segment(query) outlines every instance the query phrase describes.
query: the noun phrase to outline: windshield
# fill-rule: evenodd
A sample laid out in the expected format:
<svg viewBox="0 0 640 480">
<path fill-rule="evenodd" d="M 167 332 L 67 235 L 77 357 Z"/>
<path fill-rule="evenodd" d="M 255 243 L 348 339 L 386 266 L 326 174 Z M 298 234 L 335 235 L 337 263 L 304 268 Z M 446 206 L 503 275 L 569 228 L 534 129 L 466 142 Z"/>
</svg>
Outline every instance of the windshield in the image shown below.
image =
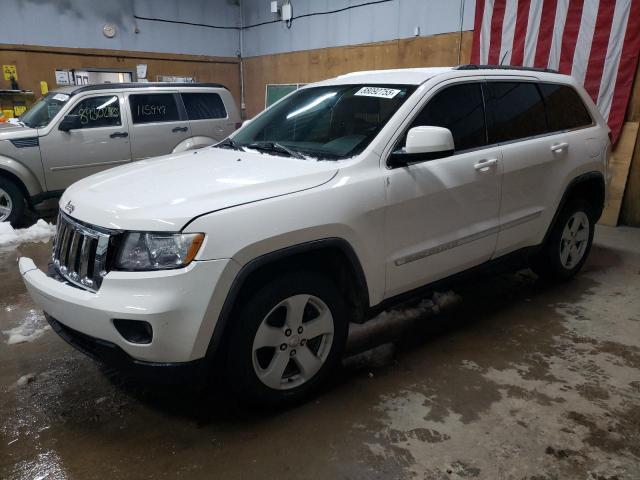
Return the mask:
<svg viewBox="0 0 640 480">
<path fill-rule="evenodd" d="M 363 151 L 413 91 L 416 86 L 400 85 L 334 85 L 301 89 L 263 113 L 241 130 L 229 140 L 219 145 L 228 148 L 251 148 L 261 151 L 300 158 L 312 157 L 322 159 L 341 159 L 353 156 Z"/>
<path fill-rule="evenodd" d="M 70 96 L 62 93 L 54 93 L 52 92 L 38 100 L 32 107 L 19 117 L 19 120 L 29 127 L 34 128 L 40 128 L 46 126 L 60 110 L 65 104 L 69 100 Z"/>
</svg>

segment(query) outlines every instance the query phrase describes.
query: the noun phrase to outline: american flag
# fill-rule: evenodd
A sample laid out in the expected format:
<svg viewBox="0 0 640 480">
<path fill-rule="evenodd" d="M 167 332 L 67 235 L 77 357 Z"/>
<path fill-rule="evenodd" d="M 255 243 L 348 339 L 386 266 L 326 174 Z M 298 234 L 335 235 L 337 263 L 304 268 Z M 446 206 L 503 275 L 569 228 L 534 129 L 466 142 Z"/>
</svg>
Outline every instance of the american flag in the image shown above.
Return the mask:
<svg viewBox="0 0 640 480">
<path fill-rule="evenodd" d="M 640 0 L 476 0 L 475 21 L 471 59 L 472 64 L 499 64 L 553 69 L 572 76 L 582 83 L 606 119 L 611 130 L 613 143 L 617 141 L 621 131 L 636 69 L 640 47 Z"/>
</svg>

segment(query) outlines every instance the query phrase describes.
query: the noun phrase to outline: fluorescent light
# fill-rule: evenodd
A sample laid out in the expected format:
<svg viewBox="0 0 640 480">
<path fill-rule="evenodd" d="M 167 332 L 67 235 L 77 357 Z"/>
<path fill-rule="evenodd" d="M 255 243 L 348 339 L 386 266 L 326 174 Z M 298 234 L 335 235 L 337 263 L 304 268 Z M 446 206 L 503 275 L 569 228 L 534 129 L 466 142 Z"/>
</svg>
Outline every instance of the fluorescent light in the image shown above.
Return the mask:
<svg viewBox="0 0 640 480">
<path fill-rule="evenodd" d="M 337 94 L 337 92 L 332 92 L 321 96 L 317 98 L 308 104 L 288 114 L 286 118 L 289 119 L 313 108 L 328 99 L 331 98 Z"/>
</svg>

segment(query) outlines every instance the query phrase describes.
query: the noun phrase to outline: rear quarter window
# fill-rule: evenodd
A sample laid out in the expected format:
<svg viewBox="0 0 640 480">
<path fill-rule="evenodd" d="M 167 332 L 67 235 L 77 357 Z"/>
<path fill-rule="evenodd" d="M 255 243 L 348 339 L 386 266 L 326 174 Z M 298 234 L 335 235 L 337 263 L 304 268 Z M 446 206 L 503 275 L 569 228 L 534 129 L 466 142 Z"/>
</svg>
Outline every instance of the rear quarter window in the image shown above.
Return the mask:
<svg viewBox="0 0 640 480">
<path fill-rule="evenodd" d="M 195 92 L 191 93 L 182 93 L 181 95 L 187 114 L 188 120 L 218 119 L 227 117 L 227 113 L 223 102 L 219 94 L 215 93 L 206 93 Z"/>
<path fill-rule="evenodd" d="M 539 135 L 546 133 L 547 129 L 544 104 L 535 83 L 521 82 L 496 82 L 490 81 L 486 85 L 488 135 L 490 144 L 507 142 Z"/>
<path fill-rule="evenodd" d="M 591 117 L 587 109 L 579 95 L 571 86 L 546 83 L 540 83 L 539 87 L 545 103 L 548 127 L 549 131 L 553 132 L 573 129 L 591 125 L 592 121 Z"/>
</svg>

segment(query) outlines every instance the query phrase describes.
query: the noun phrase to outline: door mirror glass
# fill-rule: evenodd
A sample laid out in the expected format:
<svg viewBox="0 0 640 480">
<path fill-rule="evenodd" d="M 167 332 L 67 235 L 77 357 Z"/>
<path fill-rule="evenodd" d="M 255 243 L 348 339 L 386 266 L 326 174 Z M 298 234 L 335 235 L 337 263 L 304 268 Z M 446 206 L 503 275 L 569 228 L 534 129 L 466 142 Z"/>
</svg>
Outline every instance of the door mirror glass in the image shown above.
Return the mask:
<svg viewBox="0 0 640 480">
<path fill-rule="evenodd" d="M 409 165 L 407 164 L 451 156 L 454 152 L 454 143 L 451 131 L 447 128 L 431 126 L 418 126 L 410 129 L 407 134 L 406 144 L 404 148 L 394 151 L 391 156 L 389 164 L 394 167 Z"/>
<path fill-rule="evenodd" d="M 82 128 L 81 120 L 80 115 L 74 114 L 70 114 L 65 116 L 59 125 L 59 130 L 67 132 L 74 129 L 78 129 Z"/>
</svg>

